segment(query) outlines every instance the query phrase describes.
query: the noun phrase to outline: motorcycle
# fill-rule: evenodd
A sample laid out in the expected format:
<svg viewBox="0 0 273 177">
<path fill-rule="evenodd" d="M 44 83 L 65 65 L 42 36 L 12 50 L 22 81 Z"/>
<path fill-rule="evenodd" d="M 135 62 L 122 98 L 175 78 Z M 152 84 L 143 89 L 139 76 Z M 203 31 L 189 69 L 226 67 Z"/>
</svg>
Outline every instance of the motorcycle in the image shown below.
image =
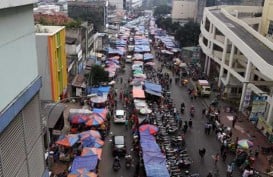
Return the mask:
<svg viewBox="0 0 273 177">
<path fill-rule="evenodd" d="M 183 115 L 184 113 L 185 108 L 183 107 L 181 107 L 181 110 L 180 110 Z"/>
<path fill-rule="evenodd" d="M 126 168 L 130 168 L 132 165 L 132 156 L 129 154 L 125 156 L 125 166 Z"/>
<path fill-rule="evenodd" d="M 112 168 L 113 168 L 114 171 L 117 171 L 121 168 L 120 161 L 118 157 L 115 157 Z"/>
<path fill-rule="evenodd" d="M 194 117 L 194 110 L 191 110 L 190 112 L 190 116 L 193 117 Z"/>
</svg>

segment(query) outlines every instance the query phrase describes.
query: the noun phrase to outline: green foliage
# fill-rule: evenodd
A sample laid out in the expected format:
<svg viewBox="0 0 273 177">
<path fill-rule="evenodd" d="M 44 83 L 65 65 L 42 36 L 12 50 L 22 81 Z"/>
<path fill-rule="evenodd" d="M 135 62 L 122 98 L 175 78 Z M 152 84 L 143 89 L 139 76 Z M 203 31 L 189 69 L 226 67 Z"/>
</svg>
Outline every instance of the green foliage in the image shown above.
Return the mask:
<svg viewBox="0 0 273 177">
<path fill-rule="evenodd" d="M 188 22 L 182 27 L 177 30 L 175 34 L 175 39 L 180 42 L 180 43 L 182 47 L 191 46 L 195 46 L 199 43 L 198 42 L 200 31 L 200 25 L 198 23 L 192 22 Z"/>
<path fill-rule="evenodd" d="M 161 16 L 163 16 L 171 13 L 171 7 L 164 5 L 159 5 L 161 6 L 157 6 L 154 11 L 154 16 L 157 18 Z"/>
<path fill-rule="evenodd" d="M 109 73 L 106 71 L 105 71 L 103 67 L 99 65 L 93 65 L 91 68 L 91 70 L 89 74 L 88 79 L 89 85 L 100 85 L 101 82 L 108 82 L 109 78 L 108 77 Z"/>
<path fill-rule="evenodd" d="M 64 25 L 67 26 L 65 27 L 69 29 L 70 28 L 76 28 L 80 26 L 81 25 L 81 21 L 79 20 L 73 21 L 75 20 L 71 21 Z"/>
</svg>

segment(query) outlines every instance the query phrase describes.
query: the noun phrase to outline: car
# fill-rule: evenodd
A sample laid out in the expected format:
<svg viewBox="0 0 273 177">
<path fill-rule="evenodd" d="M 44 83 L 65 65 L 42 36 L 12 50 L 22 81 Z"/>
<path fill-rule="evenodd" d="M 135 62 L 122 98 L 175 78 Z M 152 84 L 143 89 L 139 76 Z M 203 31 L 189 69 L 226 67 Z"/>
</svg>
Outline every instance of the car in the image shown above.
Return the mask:
<svg viewBox="0 0 273 177">
<path fill-rule="evenodd" d="M 126 63 L 132 63 L 132 56 L 131 55 L 127 55 L 126 59 L 125 60 Z"/>
<path fill-rule="evenodd" d="M 115 135 L 117 136 L 112 136 L 112 154 L 114 157 L 117 156 L 122 157 L 123 155 L 123 158 L 126 154 L 127 153 L 125 140 L 125 136 L 119 135 Z"/>
<path fill-rule="evenodd" d="M 126 116 L 126 111 L 124 110 L 116 110 L 115 112 L 114 119 L 114 123 L 125 123 L 127 117 Z"/>
</svg>

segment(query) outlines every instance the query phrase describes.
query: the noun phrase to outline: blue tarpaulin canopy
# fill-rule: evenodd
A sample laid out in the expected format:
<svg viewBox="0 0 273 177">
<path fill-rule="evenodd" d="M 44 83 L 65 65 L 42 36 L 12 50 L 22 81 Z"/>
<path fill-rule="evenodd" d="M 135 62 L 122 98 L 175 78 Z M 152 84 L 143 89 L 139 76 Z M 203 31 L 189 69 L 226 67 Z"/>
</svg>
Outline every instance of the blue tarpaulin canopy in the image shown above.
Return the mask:
<svg viewBox="0 0 273 177">
<path fill-rule="evenodd" d="M 97 165 L 98 159 L 97 155 L 90 155 L 88 156 L 76 156 L 73 161 L 71 168 L 72 173 L 73 172 L 77 170 L 78 169 L 82 169 L 84 168 L 88 170 L 89 171 L 93 170 L 95 169 Z"/>
<path fill-rule="evenodd" d="M 150 46 L 148 45 L 135 45 L 135 47 L 134 51 L 137 52 L 150 52 Z"/>
<path fill-rule="evenodd" d="M 87 94 L 95 94 L 99 95 L 108 94 L 110 91 L 110 86 L 101 86 L 99 87 L 88 87 L 86 88 Z"/>
<path fill-rule="evenodd" d="M 144 56 L 144 60 L 149 60 L 154 58 L 153 54 L 149 53 L 145 53 Z"/>
<path fill-rule="evenodd" d="M 145 80 L 144 87 L 145 85 L 145 90 L 149 90 L 155 92 L 162 93 L 162 89 L 161 85 L 146 81 Z"/>
<path fill-rule="evenodd" d="M 155 164 L 149 164 L 144 166 L 146 167 L 145 168 L 147 177 L 168 177 L 170 176 L 167 169 L 164 166 Z"/>
<path fill-rule="evenodd" d="M 154 137 L 154 136 L 149 133 L 148 133 L 145 131 L 140 131 L 140 144 L 142 149 L 143 155 L 143 159 L 146 173 L 147 177 L 170 177 L 170 175 L 166 167 L 166 157 L 162 154 L 161 150 Z"/>
<path fill-rule="evenodd" d="M 108 54 L 117 54 L 122 55 L 125 53 L 123 51 L 118 49 L 114 49 L 109 47 L 108 50 Z"/>
</svg>

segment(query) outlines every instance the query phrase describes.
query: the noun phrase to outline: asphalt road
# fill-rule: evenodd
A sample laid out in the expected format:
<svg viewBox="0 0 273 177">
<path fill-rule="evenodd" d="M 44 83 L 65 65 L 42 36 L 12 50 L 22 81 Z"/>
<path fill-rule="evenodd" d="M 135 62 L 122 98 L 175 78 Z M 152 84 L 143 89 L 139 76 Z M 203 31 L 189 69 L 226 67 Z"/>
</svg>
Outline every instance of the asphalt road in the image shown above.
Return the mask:
<svg viewBox="0 0 273 177">
<path fill-rule="evenodd" d="M 226 164 L 232 160 L 228 157 L 225 164 L 221 159 L 218 163 L 216 167 L 215 166 L 212 157 L 214 155 L 218 152 L 220 152 L 220 143 L 216 139 L 215 134 L 207 135 L 204 134 L 204 126 L 206 119 L 202 117 L 202 109 L 208 106 L 213 98 L 213 96 L 210 98 L 198 98 L 192 101 L 189 96 L 186 87 L 181 86 L 177 85 L 173 82 L 170 88 L 172 98 L 178 110 L 180 109 L 180 105 L 183 101 L 186 106 L 185 113 L 182 117 L 183 120 L 189 120 L 189 109 L 192 104 L 196 110 L 195 116 L 193 119 L 193 128 L 188 130 L 186 134 L 186 143 L 188 151 L 190 155 L 193 160 L 192 168 L 189 170 L 193 173 L 199 173 L 202 177 L 207 175 L 210 170 L 213 173 L 219 170 L 219 177 L 226 176 Z M 134 172 L 134 168 L 128 169 L 125 168 L 125 163 L 124 159 L 121 159 L 121 164 L 122 168 L 118 172 L 114 172 L 112 168 L 113 158 L 111 152 L 111 135 L 109 135 L 103 148 L 102 160 L 99 167 L 99 175 L 102 177 L 133 177 Z M 127 150 L 130 151 L 131 147 L 132 137 L 131 133 L 128 129 L 127 132 L 123 124 L 115 124 L 111 123 L 111 133 L 114 135 L 125 135 L 127 142 Z M 126 64 L 126 73 L 122 74 L 123 75 L 119 74 L 118 78 L 123 77 L 123 82 L 127 80 L 130 74 L 131 70 L 130 65 Z M 202 161 L 199 155 L 198 150 L 204 147 L 206 150 L 206 154 L 204 159 Z M 118 82 L 115 86 L 119 91 L 123 86 Z M 118 108 L 122 108 L 122 104 L 118 102 Z M 163 72 L 171 72 L 166 69 L 164 69 Z M 239 174 L 235 174 L 232 176 L 240 176 Z"/>
</svg>

